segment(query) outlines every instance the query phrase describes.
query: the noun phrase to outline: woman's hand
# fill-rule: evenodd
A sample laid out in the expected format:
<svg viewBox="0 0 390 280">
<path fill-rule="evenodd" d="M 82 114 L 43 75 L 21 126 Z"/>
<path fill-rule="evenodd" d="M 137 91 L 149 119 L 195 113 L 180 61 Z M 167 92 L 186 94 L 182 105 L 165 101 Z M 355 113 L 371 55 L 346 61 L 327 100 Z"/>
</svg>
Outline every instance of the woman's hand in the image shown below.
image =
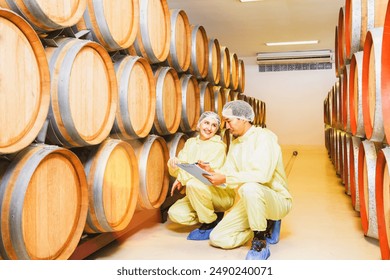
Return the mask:
<svg viewBox="0 0 390 280">
<path fill-rule="evenodd" d="M 210 173 L 214 172 L 214 171 L 210 166 L 209 162 L 205 162 L 200 160 L 198 160 L 197 163 L 198 166 L 203 169 Z"/>
<path fill-rule="evenodd" d="M 181 182 L 180 182 L 177 180 L 176 179 L 172 186 L 170 195 L 173 196 L 176 189 L 179 191 L 181 190 L 183 186 L 182 186 Z"/>
<path fill-rule="evenodd" d="M 168 166 L 174 170 L 178 169 L 177 164 L 181 162 L 180 161 L 177 157 L 173 157 L 169 159 L 168 162 Z"/>
</svg>

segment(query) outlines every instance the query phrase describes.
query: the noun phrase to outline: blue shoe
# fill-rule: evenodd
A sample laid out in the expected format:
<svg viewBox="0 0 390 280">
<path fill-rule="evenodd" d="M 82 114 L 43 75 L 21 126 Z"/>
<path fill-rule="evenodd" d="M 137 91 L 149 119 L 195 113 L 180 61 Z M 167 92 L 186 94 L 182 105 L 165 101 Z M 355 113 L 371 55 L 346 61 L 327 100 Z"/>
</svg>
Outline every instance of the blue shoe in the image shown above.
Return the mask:
<svg viewBox="0 0 390 280">
<path fill-rule="evenodd" d="M 187 240 L 208 240 L 212 229 L 205 230 L 199 229 L 195 229 L 188 235 Z"/>
<path fill-rule="evenodd" d="M 269 258 L 270 254 L 270 250 L 268 245 L 265 240 L 261 240 L 255 237 L 252 242 L 252 244 L 251 248 L 248 252 L 246 256 L 246 260 L 266 260 Z"/>
<path fill-rule="evenodd" d="M 211 223 L 203 223 L 199 228 L 194 230 L 188 235 L 187 240 L 208 240 L 211 232 L 222 219 L 224 215 L 224 213 L 222 212 L 216 212 L 217 218 L 216 220 Z"/>
<path fill-rule="evenodd" d="M 280 234 L 281 224 L 281 220 L 276 220 L 274 224 L 272 229 L 271 229 L 270 233 L 266 235 L 266 240 L 268 244 L 275 244 L 279 242 Z"/>
</svg>

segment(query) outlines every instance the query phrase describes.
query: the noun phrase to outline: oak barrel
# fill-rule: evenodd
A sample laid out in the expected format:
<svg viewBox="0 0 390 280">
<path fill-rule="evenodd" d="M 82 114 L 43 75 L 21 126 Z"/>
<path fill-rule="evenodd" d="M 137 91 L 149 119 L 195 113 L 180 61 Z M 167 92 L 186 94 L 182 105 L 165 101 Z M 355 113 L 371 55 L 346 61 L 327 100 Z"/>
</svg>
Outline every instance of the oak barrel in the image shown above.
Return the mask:
<svg viewBox="0 0 390 280">
<path fill-rule="evenodd" d="M 390 259 L 390 195 L 389 197 L 390 191 L 390 168 L 390 147 L 386 147 L 380 150 L 379 149 L 377 156 L 376 171 L 375 186 L 376 184 L 375 193 L 376 205 L 378 228 L 378 233 L 379 243 L 381 254 L 382 259 Z"/>
<path fill-rule="evenodd" d="M 145 58 L 152 64 L 164 62 L 167 58 L 170 50 L 171 32 L 171 25 L 169 8 L 166 0 L 142 0 L 140 3 L 140 17 L 139 26 L 136 38 L 132 47 L 133 47 L 137 54 Z"/>
<path fill-rule="evenodd" d="M 190 132 L 196 130 L 197 123 L 200 116 L 200 91 L 198 82 L 195 76 L 187 74 L 182 74 L 180 78 L 182 98 L 181 97 L 182 103 L 182 113 L 180 125 L 181 132 Z"/>
<path fill-rule="evenodd" d="M 17 0 L 0 0 L 0 6 L 12 10 L 25 18 L 29 23 L 37 32 L 44 33 L 55 30 L 63 29 L 75 25 L 82 17 L 87 5 L 87 0 L 59 0 L 55 1 L 49 0 L 31 0 L 27 1 Z"/>
<path fill-rule="evenodd" d="M 210 38 L 208 44 L 208 65 L 207 80 L 213 84 L 216 85 L 218 84 L 220 80 L 221 70 L 221 48 L 218 39 L 214 38 Z"/>
<path fill-rule="evenodd" d="M 239 59 L 238 62 L 238 85 L 237 90 L 241 93 L 243 93 L 245 90 L 245 64 L 243 60 L 241 59 Z"/>
<path fill-rule="evenodd" d="M 51 76 L 51 104 L 49 114 L 50 125 L 48 132 L 49 143 L 61 145 L 65 147 L 76 147 L 100 144 L 108 136 L 114 123 L 118 97 L 117 83 L 112 60 L 107 51 L 99 44 L 93 41 L 70 38 L 63 38 L 58 40 L 58 47 L 49 47 L 45 50 L 48 58 Z"/>
<path fill-rule="evenodd" d="M 236 53 L 231 53 L 230 56 L 230 89 L 236 90 L 238 89 L 239 77 L 239 66 L 238 57 Z"/>
<path fill-rule="evenodd" d="M 230 63 L 231 65 L 230 57 L 230 53 L 229 49 L 225 46 L 221 46 L 221 63 L 220 65 L 221 69 L 221 73 L 219 85 L 223 87 L 228 88 L 230 87 L 230 78 L 231 80 L 230 71 Z"/>
<path fill-rule="evenodd" d="M 170 66 L 174 68 L 178 73 L 186 72 L 190 66 L 191 52 L 191 29 L 188 17 L 185 11 L 180 9 L 174 9 L 170 10 L 171 30 L 170 29 L 171 34 L 170 49 L 167 60 Z"/>
<path fill-rule="evenodd" d="M 88 195 L 86 178 L 82 163 L 72 151 L 60 147 L 45 145 L 31 145 L 20 152 L 12 160 L 5 171 L 0 184 L 0 203 L 1 221 L 0 252 L 4 259 L 24 259 L 39 260 L 68 259 L 79 243 L 85 223 L 88 209 Z"/>
<path fill-rule="evenodd" d="M 0 9 L 0 21 L 1 35 L 3 39 L 0 45 L 0 75 L 1 79 L 0 88 L 0 109 L 1 113 L 0 122 L 0 153 L 5 154 L 20 151 L 34 141 L 43 125 L 47 117 L 50 103 L 50 76 L 49 67 L 46 58 L 44 48 L 40 41 L 38 36 L 31 27 L 22 17 L 11 11 L 4 9 Z"/>
<path fill-rule="evenodd" d="M 364 124 L 363 117 L 362 94 L 362 88 L 363 56 L 363 51 L 358 52 L 353 54 L 350 65 L 349 93 L 349 105 L 351 133 L 356 136 L 361 137 L 365 137 Z"/>
<path fill-rule="evenodd" d="M 115 232 L 125 229 L 129 224 L 132 218 L 136 208 L 139 191 L 139 175 L 138 162 L 134 150 L 130 144 L 121 140 L 111 139 L 107 139 L 99 145 L 94 147 L 89 154 L 87 159 L 83 162 L 88 182 L 88 191 L 89 205 L 86 225 L 84 231 L 88 233 L 111 232 Z"/>
<path fill-rule="evenodd" d="M 381 72 L 381 85 L 380 83 L 381 92 L 382 106 L 383 122 L 385 137 L 388 145 L 390 142 L 390 86 L 389 82 L 390 72 L 390 4 L 387 8 L 385 21 L 383 31 L 382 49 Z"/>
<path fill-rule="evenodd" d="M 213 84 L 207 81 L 201 81 L 200 83 L 199 81 L 200 95 L 200 114 L 201 114 L 206 111 L 215 111 L 214 106 L 215 105 L 214 98 Z"/>
<path fill-rule="evenodd" d="M 171 67 L 159 67 L 155 70 L 154 74 L 156 82 L 156 111 L 154 123 L 154 127 L 158 135 L 165 135 L 174 134 L 178 130 L 181 121 L 182 105 L 181 84 L 177 72 Z"/>
<path fill-rule="evenodd" d="M 371 141 L 382 142 L 385 136 L 382 109 L 381 80 L 381 63 L 382 47 L 383 27 L 377 27 L 379 28 L 374 28 L 368 31 L 365 42 L 363 54 L 362 91 L 362 100 L 363 118 L 366 137 Z"/>
<path fill-rule="evenodd" d="M 191 25 L 191 60 L 189 70 L 189 72 L 193 75 L 198 79 L 204 79 L 207 77 L 208 71 L 209 54 L 208 45 L 208 39 L 207 34 L 205 28 L 201 25 Z"/>
<path fill-rule="evenodd" d="M 169 158 L 169 153 L 166 141 L 161 136 L 150 134 L 149 136 L 143 139 L 128 141 L 134 149 L 137 157 L 139 170 L 140 180 L 139 189 L 140 193 L 139 195 L 136 209 L 156 209 L 163 203 L 166 197 L 169 185 L 169 175 L 167 167 L 167 162 Z"/>
<path fill-rule="evenodd" d="M 116 135 L 122 139 L 127 140 L 146 137 L 152 129 L 155 115 L 156 101 L 156 83 L 152 69 L 150 65 L 145 58 L 134 56 L 123 56 L 115 61 L 114 65 L 118 84 L 118 103 L 115 121 L 111 133 Z"/>
<path fill-rule="evenodd" d="M 377 153 L 379 149 L 379 144 L 369 140 L 365 140 L 361 142 L 359 149 L 358 172 L 358 181 L 360 205 L 360 212 L 361 222 L 363 230 L 365 236 L 367 236 L 378 239 L 378 229 L 376 208 L 375 193 L 375 185 Z"/>
<path fill-rule="evenodd" d="M 98 42 L 109 51 L 121 50 L 130 47 L 133 43 L 136 37 L 139 25 L 139 15 L 140 11 L 139 6 L 139 0 L 128 0 L 124 1 L 120 0 L 89 0 L 83 18 L 78 22 L 76 26 L 79 30 L 83 29 L 87 29 L 91 31 L 93 39 Z"/>
</svg>

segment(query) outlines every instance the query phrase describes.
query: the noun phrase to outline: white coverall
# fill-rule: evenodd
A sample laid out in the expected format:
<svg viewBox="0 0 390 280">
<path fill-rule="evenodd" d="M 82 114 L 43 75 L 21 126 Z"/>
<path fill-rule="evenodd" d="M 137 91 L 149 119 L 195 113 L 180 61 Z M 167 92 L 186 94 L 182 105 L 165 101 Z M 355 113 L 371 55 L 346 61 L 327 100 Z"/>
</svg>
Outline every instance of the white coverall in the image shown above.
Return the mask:
<svg viewBox="0 0 390 280">
<path fill-rule="evenodd" d="M 225 216 L 222 220 L 213 230 L 210 235 L 210 244 L 214 246 L 228 249 L 237 247 L 243 245 L 253 237 L 253 231 L 265 231 L 267 226 L 267 219 L 274 220 L 280 220 L 289 213 L 292 205 L 292 198 L 288 190 L 285 172 L 283 165 L 281 149 L 277 142 L 277 138 L 275 134 L 267 129 L 252 126 L 245 134 L 231 141 L 228 154 L 224 165 L 219 171 L 225 175 L 227 188 L 237 188 L 239 199 L 231 210 Z"/>
<path fill-rule="evenodd" d="M 223 212 L 229 209 L 234 203 L 235 192 L 231 189 L 222 189 L 211 185 L 207 186 L 185 171 L 178 168 L 174 170 L 169 167 L 169 172 L 171 176 L 176 177 L 181 184 L 186 186 L 186 196 L 173 204 L 168 211 L 169 218 L 174 222 L 187 225 L 193 225 L 199 223 L 212 223 L 217 217 L 216 212 Z M 199 136 L 190 138 L 186 142 L 183 148 L 178 155 L 178 159 L 183 162 L 194 163 L 200 160 L 210 163 L 211 168 L 220 168 L 224 163 L 226 156 L 226 145 L 221 139 L 220 135 L 215 135 L 207 141 L 200 140 Z"/>
</svg>

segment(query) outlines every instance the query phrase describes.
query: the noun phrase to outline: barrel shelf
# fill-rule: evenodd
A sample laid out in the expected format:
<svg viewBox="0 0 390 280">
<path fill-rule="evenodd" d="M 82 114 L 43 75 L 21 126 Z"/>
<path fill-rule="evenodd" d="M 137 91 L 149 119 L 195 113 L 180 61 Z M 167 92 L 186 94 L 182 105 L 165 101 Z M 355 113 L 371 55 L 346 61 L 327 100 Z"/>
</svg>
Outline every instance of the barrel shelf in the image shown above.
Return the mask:
<svg viewBox="0 0 390 280">
<path fill-rule="evenodd" d="M 145 227 L 146 224 L 155 224 L 161 222 L 161 215 L 159 209 L 149 209 L 147 210 L 140 210 L 135 212 L 131 222 L 128 227 L 123 230 L 116 232 L 109 232 L 90 235 L 86 235 L 82 237 L 77 247 L 69 258 L 69 260 L 79 260 L 86 259 L 94 253 L 103 248 L 112 242 L 116 241 L 120 243 L 127 238 L 141 229 Z"/>
</svg>

